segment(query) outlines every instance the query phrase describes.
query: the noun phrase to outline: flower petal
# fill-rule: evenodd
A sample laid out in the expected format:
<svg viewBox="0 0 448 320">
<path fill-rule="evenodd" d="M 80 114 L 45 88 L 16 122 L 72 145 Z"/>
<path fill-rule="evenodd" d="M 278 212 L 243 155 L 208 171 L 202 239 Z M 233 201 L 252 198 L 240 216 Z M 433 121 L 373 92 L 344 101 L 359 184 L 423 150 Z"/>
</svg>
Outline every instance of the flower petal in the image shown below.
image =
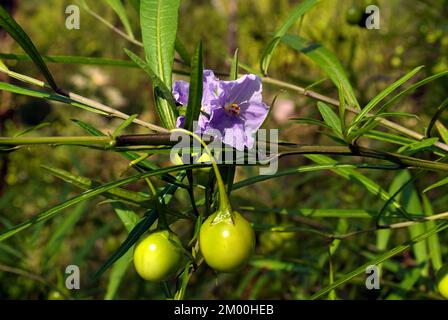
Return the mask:
<svg viewBox="0 0 448 320">
<path fill-rule="evenodd" d="M 173 87 L 173 95 L 176 102 L 181 105 L 187 105 L 188 101 L 189 89 L 189 83 L 185 81 L 179 80 L 180 81 L 175 81 Z"/>
<path fill-rule="evenodd" d="M 234 81 L 220 81 L 220 92 L 221 104 L 225 105 L 235 103 L 240 104 L 247 101 L 262 102 L 262 85 L 261 78 L 253 74 L 249 74 L 241 77 Z"/>
</svg>

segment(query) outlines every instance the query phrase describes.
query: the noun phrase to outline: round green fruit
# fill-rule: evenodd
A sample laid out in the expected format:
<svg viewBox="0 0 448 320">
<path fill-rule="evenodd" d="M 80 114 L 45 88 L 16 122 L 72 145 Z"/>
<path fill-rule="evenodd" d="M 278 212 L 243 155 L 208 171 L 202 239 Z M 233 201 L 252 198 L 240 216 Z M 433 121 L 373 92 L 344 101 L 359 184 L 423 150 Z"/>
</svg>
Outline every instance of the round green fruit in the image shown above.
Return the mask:
<svg viewBox="0 0 448 320">
<path fill-rule="evenodd" d="M 448 265 L 443 267 L 438 271 L 437 276 L 437 286 L 438 290 L 442 296 L 446 299 L 448 299 Z"/>
<path fill-rule="evenodd" d="M 150 281 L 162 281 L 167 279 L 174 275 L 179 270 L 182 260 L 182 245 L 178 237 L 173 233 L 167 230 L 163 230 L 154 232 L 138 243 L 134 251 L 134 265 L 137 272 L 143 279 Z"/>
<path fill-rule="evenodd" d="M 47 298 L 47 300 L 64 300 L 64 297 L 60 291 L 55 290 L 51 290 L 48 295 Z"/>
<path fill-rule="evenodd" d="M 224 218 L 220 218 L 218 213 L 213 214 L 207 218 L 201 227 L 199 237 L 199 242 L 200 250 L 206 263 L 211 267 L 217 271 L 224 272 L 233 272 L 242 268 L 248 261 L 254 252 L 255 246 L 255 234 L 249 222 L 238 212 L 234 211 L 232 215 Z"/>
<path fill-rule="evenodd" d="M 345 18 L 347 23 L 351 25 L 358 25 L 360 22 L 363 16 L 363 12 L 362 9 L 356 6 L 352 6 L 346 11 L 346 15 Z"/>
</svg>

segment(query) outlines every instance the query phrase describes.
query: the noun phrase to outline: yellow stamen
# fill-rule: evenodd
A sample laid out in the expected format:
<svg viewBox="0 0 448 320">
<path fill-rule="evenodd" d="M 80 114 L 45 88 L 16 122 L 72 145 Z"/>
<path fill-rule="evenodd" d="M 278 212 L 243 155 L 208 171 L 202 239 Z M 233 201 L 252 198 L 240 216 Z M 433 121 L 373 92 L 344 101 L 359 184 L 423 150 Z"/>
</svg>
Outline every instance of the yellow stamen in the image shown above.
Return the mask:
<svg viewBox="0 0 448 320">
<path fill-rule="evenodd" d="M 233 103 L 226 106 L 225 107 L 226 112 L 230 114 L 239 115 L 240 113 L 240 108 L 237 103 Z"/>
</svg>

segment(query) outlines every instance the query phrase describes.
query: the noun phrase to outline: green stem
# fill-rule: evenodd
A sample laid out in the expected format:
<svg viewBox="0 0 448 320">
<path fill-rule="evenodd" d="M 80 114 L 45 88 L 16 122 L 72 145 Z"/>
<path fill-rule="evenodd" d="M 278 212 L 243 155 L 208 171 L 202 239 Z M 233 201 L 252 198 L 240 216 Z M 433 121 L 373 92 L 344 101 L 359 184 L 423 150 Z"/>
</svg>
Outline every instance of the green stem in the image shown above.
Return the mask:
<svg viewBox="0 0 448 320">
<path fill-rule="evenodd" d="M 175 132 L 184 133 L 192 137 L 198 141 L 204 148 L 204 149 L 210 158 L 212 165 L 216 178 L 218 187 L 220 200 L 219 202 L 218 211 L 221 217 L 227 216 L 232 214 L 232 209 L 230 203 L 222 177 L 215 159 L 205 142 L 197 135 L 187 130 L 178 128 L 176 129 L 172 129 L 171 132 Z"/>
</svg>

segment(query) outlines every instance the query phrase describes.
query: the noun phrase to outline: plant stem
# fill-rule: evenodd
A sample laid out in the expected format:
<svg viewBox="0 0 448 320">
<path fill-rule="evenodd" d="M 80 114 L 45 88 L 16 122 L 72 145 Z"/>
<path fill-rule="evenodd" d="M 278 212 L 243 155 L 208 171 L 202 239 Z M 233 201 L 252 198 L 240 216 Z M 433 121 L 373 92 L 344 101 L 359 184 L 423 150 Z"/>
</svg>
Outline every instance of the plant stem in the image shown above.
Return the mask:
<svg viewBox="0 0 448 320">
<path fill-rule="evenodd" d="M 92 136 L 73 136 L 69 137 L 14 137 L 8 138 L 4 137 L 0 137 L 0 145 L 30 145 L 53 144 L 58 144 L 73 145 L 80 144 L 95 145 L 100 144 L 106 146 L 110 144 L 113 140 L 109 137 L 101 136 L 102 137 Z"/>
<path fill-rule="evenodd" d="M 205 142 L 197 135 L 187 130 L 178 128 L 179 129 L 172 129 L 171 132 L 175 132 L 184 133 L 192 137 L 198 141 L 204 148 L 204 149 L 210 158 L 211 163 L 216 177 L 219 193 L 220 199 L 218 208 L 218 212 L 224 217 L 233 213 L 230 203 L 222 177 L 215 159 Z"/>
<path fill-rule="evenodd" d="M 101 103 L 82 96 L 73 92 L 61 90 L 66 96 L 75 101 L 91 107 L 105 112 L 115 117 L 120 118 L 125 120 L 129 118 L 130 116 L 122 112 L 105 105 Z M 154 131 L 159 132 L 168 132 L 168 130 L 162 127 L 146 122 L 136 118 L 132 121 L 134 123 L 147 128 Z"/>
</svg>

